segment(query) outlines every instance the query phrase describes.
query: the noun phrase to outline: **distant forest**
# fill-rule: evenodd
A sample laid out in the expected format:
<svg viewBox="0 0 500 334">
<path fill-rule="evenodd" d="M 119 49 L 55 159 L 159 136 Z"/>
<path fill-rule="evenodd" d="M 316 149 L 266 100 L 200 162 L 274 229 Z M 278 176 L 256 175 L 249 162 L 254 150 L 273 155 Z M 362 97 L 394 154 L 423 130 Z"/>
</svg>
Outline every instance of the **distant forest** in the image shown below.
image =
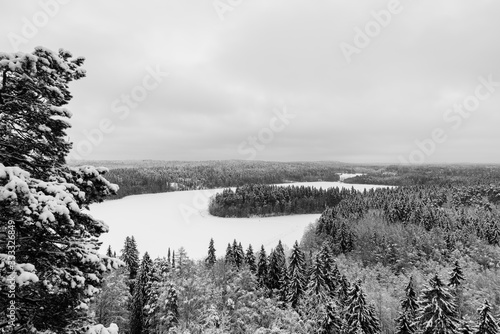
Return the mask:
<svg viewBox="0 0 500 334">
<path fill-rule="evenodd" d="M 234 190 L 230 189 L 225 189 L 220 193 L 216 194 L 210 202 L 209 211 L 213 216 L 228 217 L 249 217 L 254 215 L 261 216 L 286 215 L 295 214 L 318 213 L 323 212 L 326 208 L 335 206 L 343 199 L 356 194 L 356 191 L 352 190 L 335 188 L 319 189 L 313 187 L 297 186 L 255 185 L 245 185 Z"/>
<path fill-rule="evenodd" d="M 362 175 L 346 179 L 343 183 L 358 184 L 371 184 L 395 186 L 414 185 L 476 185 L 493 183 L 500 179 L 500 166 L 474 165 L 441 165 L 399 166 L 353 165 L 336 162 L 285 162 L 243 161 L 234 160 L 230 161 L 182 162 L 157 161 L 124 162 L 108 161 L 92 162 L 92 164 L 101 165 L 110 169 L 106 179 L 120 186 L 118 193 L 108 199 L 116 199 L 131 195 L 187 190 L 233 187 L 239 187 L 249 184 L 275 184 L 293 182 L 339 181 L 339 173 L 358 173 Z"/>
<path fill-rule="evenodd" d="M 206 162 L 169 162 L 146 164 L 115 168 L 115 164 L 104 165 L 112 167 L 106 178 L 113 183 L 119 184 L 120 188 L 117 195 L 109 198 L 120 198 L 131 195 L 186 190 L 206 189 L 239 186 L 251 183 L 259 183 L 270 184 L 291 182 L 334 181 L 339 181 L 339 173 L 354 172 L 353 170 L 341 164 L 334 162 L 296 162 L 292 163 L 253 161 L 210 161 Z"/>
</svg>

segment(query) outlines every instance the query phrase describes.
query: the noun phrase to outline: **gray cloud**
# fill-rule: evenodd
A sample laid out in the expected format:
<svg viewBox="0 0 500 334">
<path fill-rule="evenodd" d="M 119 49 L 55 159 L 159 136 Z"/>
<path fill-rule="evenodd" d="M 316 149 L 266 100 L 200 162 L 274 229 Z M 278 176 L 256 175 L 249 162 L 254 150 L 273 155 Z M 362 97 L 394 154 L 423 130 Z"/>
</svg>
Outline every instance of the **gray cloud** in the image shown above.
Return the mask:
<svg viewBox="0 0 500 334">
<path fill-rule="evenodd" d="M 255 158 L 262 160 L 336 160 L 358 162 L 399 162 L 399 156 L 407 156 L 417 148 L 415 142 L 429 137 L 435 128 L 443 128 L 448 136 L 446 142 L 438 145 L 434 153 L 426 158 L 426 162 L 500 162 L 494 153 L 500 143 L 499 120 L 500 88 L 454 130 L 443 118 L 445 111 L 475 92 L 479 76 L 491 75 L 500 82 L 500 52 L 495 33 L 500 31 L 500 3 L 486 0 L 473 2 L 445 0 L 401 1 L 402 12 L 392 16 L 391 23 L 348 63 L 339 46 L 342 42 L 353 44 L 355 26 L 362 29 L 374 17 L 370 14 L 387 8 L 389 1 L 319 1 L 315 3 L 296 0 L 245 1 L 220 20 L 210 1 L 93 2 L 74 0 L 60 6 L 58 11 L 36 35 L 20 46 L 21 51 L 31 51 L 37 44 L 56 49 L 63 47 L 86 59 L 87 78 L 72 84 L 74 98 L 70 105 L 74 115 L 70 137 L 77 144 L 86 139 L 84 132 L 97 128 L 102 119 L 109 119 L 114 127 L 86 157 L 96 159 L 245 159 L 237 150 L 240 144 L 269 125 L 275 108 L 285 107 L 296 116 Z M 42 8 L 37 1 L 3 2 L 0 17 L 0 51 L 12 51 L 8 33 L 22 34 L 23 17 L 29 19 Z M 148 66 L 168 71 L 170 75 L 122 120 L 113 110 L 113 102 L 142 83 Z"/>
</svg>

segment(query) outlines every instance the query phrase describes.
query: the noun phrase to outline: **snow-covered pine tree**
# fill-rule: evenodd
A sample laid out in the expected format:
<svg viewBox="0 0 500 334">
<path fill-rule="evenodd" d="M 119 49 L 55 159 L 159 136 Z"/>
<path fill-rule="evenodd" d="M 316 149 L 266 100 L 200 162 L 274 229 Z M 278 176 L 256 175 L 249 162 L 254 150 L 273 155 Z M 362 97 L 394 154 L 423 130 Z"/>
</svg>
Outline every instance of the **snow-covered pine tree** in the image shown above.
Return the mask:
<svg viewBox="0 0 500 334">
<path fill-rule="evenodd" d="M 409 282 L 405 290 L 405 297 L 401 301 L 401 306 L 402 310 L 396 320 L 396 334 L 409 334 L 414 333 L 416 329 L 414 323 L 416 312 L 418 308 L 417 297 L 413 287 L 413 277 L 411 277 Z"/>
<path fill-rule="evenodd" d="M 257 268 L 255 255 L 253 251 L 252 245 L 250 244 L 246 252 L 245 259 L 246 263 L 248 266 L 251 272 L 255 274 L 257 272 Z"/>
<path fill-rule="evenodd" d="M 211 238 L 210 241 L 208 249 L 208 254 L 206 259 L 205 260 L 206 265 L 208 268 L 212 268 L 216 261 L 216 258 L 213 238 Z"/>
<path fill-rule="evenodd" d="M 113 252 L 110 245 L 109 244 L 106 254 L 108 257 L 113 257 Z"/>
<path fill-rule="evenodd" d="M 266 252 L 263 245 L 262 245 L 259 253 L 257 267 L 257 279 L 259 287 L 263 288 L 268 286 L 268 265 Z"/>
<path fill-rule="evenodd" d="M 495 318 L 493 316 L 490 304 L 486 299 L 483 304 L 478 310 L 479 319 L 477 325 L 478 327 L 477 334 L 496 334 L 500 333 L 500 329 Z"/>
<path fill-rule="evenodd" d="M 458 261 L 456 261 L 453 269 L 450 273 L 449 283 L 448 284 L 452 289 L 456 289 L 460 286 L 462 281 L 464 280 L 463 271 Z"/>
<path fill-rule="evenodd" d="M 127 236 L 125 240 L 124 247 L 121 252 L 120 258 L 125 264 L 129 272 L 129 278 L 132 280 L 136 278 L 139 267 L 139 253 L 136 242 L 134 236 L 130 237 Z"/>
<path fill-rule="evenodd" d="M 314 257 L 314 258 L 310 272 L 309 277 L 309 281 L 307 286 L 307 290 L 308 294 L 314 294 L 319 296 L 323 299 L 325 299 L 329 292 L 329 288 L 325 280 L 325 276 L 324 269 L 325 265 L 321 256 L 318 252 Z"/>
<path fill-rule="evenodd" d="M 243 265 L 245 257 L 245 256 L 241 243 L 238 244 L 236 240 L 234 240 L 233 245 L 233 256 L 234 262 L 237 268 L 239 268 Z"/>
<path fill-rule="evenodd" d="M 146 252 L 143 257 L 137 279 L 135 283 L 134 292 L 132 299 L 132 308 L 130 316 L 130 324 L 131 334 L 147 334 L 148 332 L 146 326 L 145 327 L 147 320 L 145 312 L 145 307 L 149 301 L 150 293 L 150 284 L 149 286 L 151 272 L 153 264 L 147 252 Z"/>
<path fill-rule="evenodd" d="M 172 284 L 170 284 L 168 289 L 167 296 L 165 304 L 166 316 L 165 320 L 167 329 L 174 327 L 178 324 L 179 320 L 178 299 L 176 290 Z"/>
<path fill-rule="evenodd" d="M 448 290 L 441 280 L 436 274 L 429 282 L 429 285 L 422 291 L 419 303 L 419 309 L 416 321 L 423 334 L 451 334 L 458 333 L 458 323 L 456 307 L 453 296 Z"/>
<path fill-rule="evenodd" d="M 322 265 L 323 279 L 325 284 L 328 288 L 328 292 L 332 294 L 334 293 L 338 284 L 338 279 L 340 278 L 340 274 L 336 266 L 335 261 L 333 257 L 333 252 L 330 247 L 328 242 L 325 241 L 322 245 L 319 255 L 320 260 Z"/>
<path fill-rule="evenodd" d="M 224 257 L 225 264 L 232 265 L 230 266 L 235 265 L 235 262 L 233 248 L 229 242 L 226 250 L 225 259 Z"/>
<path fill-rule="evenodd" d="M 403 312 L 408 313 L 413 317 L 415 316 L 418 309 L 418 304 L 417 297 L 416 293 L 414 289 L 413 277 L 410 277 L 410 281 L 405 289 L 405 298 L 401 301 L 401 305 Z"/>
<path fill-rule="evenodd" d="M 306 271 L 305 256 L 303 252 L 300 248 L 297 241 L 296 241 L 293 247 L 290 255 L 288 271 L 289 271 L 288 277 L 289 281 L 288 288 L 288 300 L 293 308 L 297 307 L 298 302 L 300 298 L 304 292 L 306 288 Z"/>
<path fill-rule="evenodd" d="M 269 258 L 268 265 L 268 282 L 269 288 L 273 290 L 280 291 L 283 289 L 283 284 L 287 283 L 284 275 L 286 272 L 286 261 L 284 252 L 280 241 L 276 249 L 271 251 Z"/>
<path fill-rule="evenodd" d="M 365 334 L 371 334 L 380 333 L 380 322 L 376 315 L 372 306 L 367 304 L 365 295 L 360 286 L 360 282 L 356 282 L 350 287 L 347 298 L 347 307 L 345 313 L 346 324 L 345 333 L 352 334 L 364 333 Z"/>
<path fill-rule="evenodd" d="M 71 147 L 66 131 L 69 127 L 70 111 L 64 107 L 72 97 L 68 89 L 69 82 L 85 77 L 82 58 L 73 58 L 70 52 L 61 50 L 57 53 L 42 47 L 37 47 L 33 53 L 0 53 L 0 165 L 0 227 L 13 229 L 16 242 L 14 257 L 6 243 L 0 243 L 0 279 L 0 314 L 4 314 L 9 303 L 6 285 L 15 281 L 16 319 L 13 330 L 17 332 L 24 332 L 49 330 L 54 332 L 81 331 L 89 324 L 87 310 L 90 297 L 98 292 L 103 272 L 119 265 L 121 261 L 99 254 L 99 236 L 109 230 L 104 222 L 94 219 L 86 210 L 90 204 L 102 201 L 105 197 L 116 193 L 118 187 L 109 183 L 103 176 L 108 169 L 89 166 L 69 167 L 65 165 L 65 158 Z"/>
</svg>

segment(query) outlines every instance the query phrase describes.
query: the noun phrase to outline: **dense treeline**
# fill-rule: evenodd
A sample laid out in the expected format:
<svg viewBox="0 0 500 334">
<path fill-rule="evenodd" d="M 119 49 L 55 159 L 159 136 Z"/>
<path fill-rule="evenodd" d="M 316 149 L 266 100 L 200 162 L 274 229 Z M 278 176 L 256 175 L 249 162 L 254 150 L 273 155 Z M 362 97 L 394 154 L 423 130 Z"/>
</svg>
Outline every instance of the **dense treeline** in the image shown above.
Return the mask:
<svg viewBox="0 0 500 334">
<path fill-rule="evenodd" d="M 500 166 L 496 165 L 414 165 L 408 166 L 404 165 L 380 167 L 375 166 L 369 167 L 352 167 L 356 172 L 363 174 L 345 180 L 344 182 L 354 184 L 367 184 L 386 185 L 401 186 L 424 185 L 456 185 L 476 185 L 487 184 L 497 182 L 500 178 Z"/>
<path fill-rule="evenodd" d="M 341 200 L 357 193 L 354 189 L 349 190 L 344 188 L 340 189 L 338 187 L 325 189 L 312 187 L 297 186 L 258 185 L 254 184 L 237 187 L 234 191 L 231 189 L 225 189 L 220 193 L 217 194 L 210 200 L 209 211 L 211 215 L 223 217 L 249 217 L 255 215 L 262 216 L 283 215 L 313 213 L 321 213 L 328 207 L 336 206 Z"/>
<path fill-rule="evenodd" d="M 121 185 L 118 194 L 110 198 L 121 198 L 129 195 L 165 192 L 180 190 L 191 190 L 242 186 L 248 184 L 276 184 L 289 182 L 334 181 L 339 181 L 338 173 L 359 173 L 363 174 L 344 180 L 345 183 L 356 184 L 370 184 L 400 186 L 423 185 L 439 185 L 443 186 L 476 185 L 493 183 L 500 178 L 500 166 L 472 165 L 448 165 L 386 166 L 366 165 L 362 166 L 346 164 L 335 162 L 286 162 L 242 161 L 232 160 L 226 161 L 186 162 L 172 161 L 101 161 L 96 163 L 107 167 L 111 170 L 107 177 L 111 182 Z"/>
<path fill-rule="evenodd" d="M 123 331 L 133 333 L 347 333 L 466 333 L 498 333 L 498 284 L 500 279 L 496 273 L 473 266 L 469 259 L 455 254 L 450 264 L 421 260 L 426 270 L 413 268 L 397 274 L 381 263 L 391 257 L 390 253 L 380 256 L 376 265 L 363 264 L 356 253 L 357 246 L 345 254 L 338 254 L 338 242 L 331 238 L 314 244 L 318 247 L 314 251 L 306 240 L 286 250 L 280 241 L 274 249 L 267 250 L 262 246 L 256 253 L 250 244 L 246 250 L 237 240 L 228 244 L 223 257 L 217 256 L 213 239 L 209 244 L 206 260 L 194 262 L 181 247 L 176 253 L 168 251 L 167 256 L 152 260 L 146 252 L 140 262 L 134 240 L 128 237 L 120 258 L 127 264 L 127 271 L 110 274 L 102 292 L 92 305 L 97 322 L 115 320 Z M 347 210 L 344 217 L 355 218 L 357 210 Z M 110 296 L 114 296 L 114 300 L 106 300 Z"/>
<path fill-rule="evenodd" d="M 163 165 L 143 166 L 128 168 L 119 168 L 111 169 L 108 175 L 109 180 L 120 185 L 118 193 L 114 198 L 121 198 L 129 195 L 164 192 L 182 190 L 210 189 L 215 188 L 239 186 L 252 183 L 274 184 L 295 181 L 300 182 L 321 181 L 339 181 L 339 173 L 353 171 L 341 164 L 333 162 L 289 162 L 291 163 L 254 161 L 210 161 L 206 162 L 163 162 Z"/>
</svg>

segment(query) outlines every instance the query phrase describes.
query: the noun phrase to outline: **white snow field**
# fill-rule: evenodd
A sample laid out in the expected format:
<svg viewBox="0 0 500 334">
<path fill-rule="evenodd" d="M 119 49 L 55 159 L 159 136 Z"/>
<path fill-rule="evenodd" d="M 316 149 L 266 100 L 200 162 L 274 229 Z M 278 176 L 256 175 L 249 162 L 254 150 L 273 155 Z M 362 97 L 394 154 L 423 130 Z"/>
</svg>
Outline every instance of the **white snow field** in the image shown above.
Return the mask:
<svg viewBox="0 0 500 334">
<path fill-rule="evenodd" d="M 255 251 L 259 251 L 262 244 L 268 252 L 276 246 L 280 239 L 285 247 L 291 247 L 296 240 L 300 241 L 306 227 L 320 217 L 320 214 L 310 214 L 261 218 L 257 217 L 247 218 L 222 218 L 213 216 L 208 213 L 208 206 L 209 198 L 217 192 L 221 192 L 223 188 L 217 189 L 171 192 L 155 194 L 136 195 L 92 205 L 89 212 L 96 218 L 102 220 L 111 227 L 109 233 L 104 234 L 99 238 L 102 242 L 101 251 L 105 251 L 109 244 L 118 255 L 127 236 L 134 236 L 141 256 L 147 251 L 153 258 L 167 256 L 167 248 L 177 251 L 181 246 L 185 248 L 189 257 L 193 259 L 203 259 L 206 255 L 210 238 L 214 239 L 217 257 L 223 256 L 228 243 L 235 239 L 241 243 L 245 251 L 250 243 Z M 303 182 L 301 183 L 287 183 L 282 186 L 312 186 L 325 189 L 330 187 L 349 188 L 353 187 L 358 190 L 384 187 L 386 186 L 348 184 L 337 182 Z"/>
</svg>

